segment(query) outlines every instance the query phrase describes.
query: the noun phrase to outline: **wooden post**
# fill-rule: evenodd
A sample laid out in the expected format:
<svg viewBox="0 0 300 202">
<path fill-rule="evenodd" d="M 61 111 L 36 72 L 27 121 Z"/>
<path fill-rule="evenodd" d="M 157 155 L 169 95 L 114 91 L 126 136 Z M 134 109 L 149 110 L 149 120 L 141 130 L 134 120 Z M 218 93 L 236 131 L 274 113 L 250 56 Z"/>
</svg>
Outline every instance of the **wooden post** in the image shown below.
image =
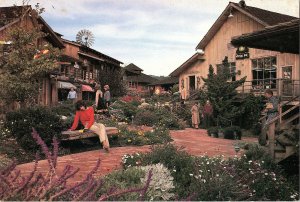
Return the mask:
<svg viewBox="0 0 300 202">
<path fill-rule="evenodd" d="M 275 155 L 274 156 L 275 146 L 275 122 L 274 122 L 270 124 L 269 127 L 268 137 L 269 141 L 269 149 L 271 157 L 274 159 Z"/>
<path fill-rule="evenodd" d="M 259 144 L 263 146 L 267 145 L 266 144 L 266 131 L 267 129 L 265 127 L 266 120 L 265 117 L 262 121 L 262 126 L 261 133 L 259 139 Z"/>
<path fill-rule="evenodd" d="M 278 105 L 279 117 L 279 126 L 282 122 L 282 108 L 281 104 Z"/>
</svg>

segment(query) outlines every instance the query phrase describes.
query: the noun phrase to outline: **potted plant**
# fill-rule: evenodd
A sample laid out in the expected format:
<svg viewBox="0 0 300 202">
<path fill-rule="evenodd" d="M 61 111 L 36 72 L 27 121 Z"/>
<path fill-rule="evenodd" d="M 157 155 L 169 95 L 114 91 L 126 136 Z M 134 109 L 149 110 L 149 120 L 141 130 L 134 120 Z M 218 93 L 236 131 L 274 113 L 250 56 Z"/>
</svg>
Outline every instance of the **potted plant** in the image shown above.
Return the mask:
<svg viewBox="0 0 300 202">
<path fill-rule="evenodd" d="M 218 127 L 211 127 L 206 131 L 208 131 L 208 135 L 214 137 L 216 137 L 217 139 L 218 135 Z"/>
</svg>

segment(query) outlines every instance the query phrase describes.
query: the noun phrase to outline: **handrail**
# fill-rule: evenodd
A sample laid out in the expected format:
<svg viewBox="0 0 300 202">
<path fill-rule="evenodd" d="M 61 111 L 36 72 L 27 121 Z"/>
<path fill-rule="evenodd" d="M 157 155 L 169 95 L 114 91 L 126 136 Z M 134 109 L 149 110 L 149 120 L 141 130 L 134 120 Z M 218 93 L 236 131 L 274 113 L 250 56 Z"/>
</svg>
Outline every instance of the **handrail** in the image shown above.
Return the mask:
<svg viewBox="0 0 300 202">
<path fill-rule="evenodd" d="M 296 96 L 290 100 L 282 105 L 280 106 L 282 107 L 287 105 L 292 102 L 298 98 L 300 98 L 300 96 Z"/>
<path fill-rule="evenodd" d="M 273 118 L 268 124 L 269 126 L 272 122 L 273 123 L 279 119 L 281 117 L 285 115 L 289 112 L 291 111 L 286 111 L 288 112 L 285 112 Z M 298 104 L 294 106 L 299 106 L 300 104 Z"/>
</svg>

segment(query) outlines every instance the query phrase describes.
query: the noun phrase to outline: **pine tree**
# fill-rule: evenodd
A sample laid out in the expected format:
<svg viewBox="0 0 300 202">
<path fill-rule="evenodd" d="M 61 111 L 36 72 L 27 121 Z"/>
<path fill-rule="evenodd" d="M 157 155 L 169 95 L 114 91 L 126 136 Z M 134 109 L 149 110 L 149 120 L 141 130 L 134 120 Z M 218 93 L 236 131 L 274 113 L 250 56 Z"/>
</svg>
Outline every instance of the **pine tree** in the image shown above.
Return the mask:
<svg viewBox="0 0 300 202">
<path fill-rule="evenodd" d="M 36 98 L 39 93 L 39 83 L 40 79 L 44 78 L 53 70 L 58 67 L 58 62 L 59 50 L 46 43 L 42 45 L 38 46 L 43 38 L 45 38 L 47 35 L 41 31 L 41 27 L 37 26 L 29 29 L 23 26 L 7 28 L 5 40 L 10 42 L 10 44 L 5 46 L 0 44 L 0 96 L 2 100 L 8 103 L 15 101 L 20 101 L 23 105 L 28 102 L 36 99 Z M 33 18 L 41 13 L 44 10 L 37 7 L 37 9 L 32 9 L 28 15 L 21 13 L 17 18 L 23 19 L 29 16 Z"/>
<path fill-rule="evenodd" d="M 213 106 L 214 112 L 214 117 L 218 123 L 224 126 L 230 125 L 230 121 L 234 122 L 234 119 L 240 115 L 240 111 L 238 107 L 236 107 L 234 103 L 236 99 L 237 92 L 236 89 L 244 83 L 247 77 L 243 77 L 242 79 L 234 81 L 230 81 L 232 77 L 236 73 L 231 73 L 229 67 L 228 59 L 229 58 L 225 57 L 222 63 L 222 67 L 218 69 L 217 75 L 214 71 L 214 68 L 210 65 L 208 74 L 207 78 L 202 78 L 205 83 L 204 85 L 205 89 L 205 97 L 210 100 Z"/>
</svg>

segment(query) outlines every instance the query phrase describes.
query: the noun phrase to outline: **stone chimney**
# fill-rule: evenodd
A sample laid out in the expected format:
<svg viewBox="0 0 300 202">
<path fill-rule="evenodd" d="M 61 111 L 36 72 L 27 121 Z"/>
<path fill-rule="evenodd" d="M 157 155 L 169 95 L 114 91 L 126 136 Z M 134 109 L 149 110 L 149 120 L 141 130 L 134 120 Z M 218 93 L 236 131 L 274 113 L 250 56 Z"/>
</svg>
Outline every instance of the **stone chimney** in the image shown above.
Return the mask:
<svg viewBox="0 0 300 202">
<path fill-rule="evenodd" d="M 246 6 L 245 0 L 240 0 L 239 5 L 241 8 L 245 8 Z"/>
</svg>

